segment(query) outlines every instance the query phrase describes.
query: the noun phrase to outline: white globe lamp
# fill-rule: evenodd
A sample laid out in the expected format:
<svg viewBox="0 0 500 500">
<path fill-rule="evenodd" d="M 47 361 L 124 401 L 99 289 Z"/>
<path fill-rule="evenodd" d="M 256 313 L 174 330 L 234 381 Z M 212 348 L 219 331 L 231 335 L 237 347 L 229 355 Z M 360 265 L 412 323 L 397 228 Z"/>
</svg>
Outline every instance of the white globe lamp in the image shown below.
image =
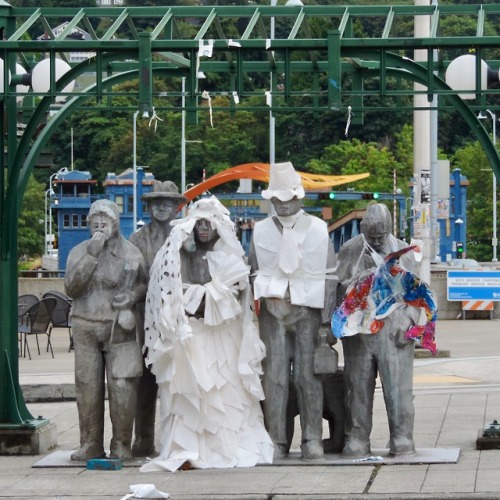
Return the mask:
<svg viewBox="0 0 500 500">
<path fill-rule="evenodd" d="M 28 92 L 29 90 L 29 86 L 20 84 L 16 86 L 16 90 L 18 93 L 22 93 L 24 94 Z M 18 63 L 16 63 L 16 74 L 19 75 L 23 75 L 27 73 L 25 69 Z M 17 96 L 16 100 L 17 102 L 21 102 L 24 96 Z"/>
<path fill-rule="evenodd" d="M 4 91 L 4 63 L 3 59 L 0 59 L 0 93 L 3 93 Z M 9 69 L 8 74 L 8 81 L 10 85 L 11 78 L 11 74 Z"/>
<path fill-rule="evenodd" d="M 32 75 L 32 87 L 34 92 L 39 93 L 47 93 L 50 89 L 50 59 L 43 59 L 33 68 Z M 56 81 L 71 69 L 70 65 L 64 61 L 58 58 L 54 58 L 55 70 L 55 79 Z M 72 81 L 61 91 L 70 93 L 74 87 L 74 81 Z M 65 100 L 65 96 L 60 96 L 56 98 L 57 103 Z"/>
<path fill-rule="evenodd" d="M 471 54 L 459 56 L 459 57 L 450 62 L 445 74 L 446 83 L 454 90 L 459 91 L 474 91 L 476 88 L 476 56 Z M 485 61 L 481 60 L 480 67 L 480 89 L 485 91 L 488 87 L 488 83 L 492 81 L 498 81 L 498 73 L 491 70 Z M 471 100 L 476 98 L 475 93 L 460 94 L 459 92 L 458 96 L 465 100 Z"/>
</svg>

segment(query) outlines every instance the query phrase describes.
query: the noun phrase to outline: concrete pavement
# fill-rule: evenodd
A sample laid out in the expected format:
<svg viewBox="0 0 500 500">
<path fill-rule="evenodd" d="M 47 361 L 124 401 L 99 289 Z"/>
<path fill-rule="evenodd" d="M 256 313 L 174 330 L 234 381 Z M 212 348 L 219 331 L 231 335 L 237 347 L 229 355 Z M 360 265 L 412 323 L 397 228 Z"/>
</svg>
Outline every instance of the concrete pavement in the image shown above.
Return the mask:
<svg viewBox="0 0 500 500">
<path fill-rule="evenodd" d="M 476 450 L 476 439 L 480 430 L 495 419 L 500 420 L 500 320 L 457 320 L 453 321 L 438 321 L 437 332 L 438 348 L 450 351 L 450 358 L 415 358 L 414 397 L 416 411 L 415 438 L 417 449 L 417 463 L 390 464 L 383 455 L 383 462 L 309 465 L 297 460 L 289 460 L 293 465 L 260 466 L 246 469 L 221 469 L 179 471 L 175 473 L 140 473 L 137 467 L 126 467 L 118 471 L 90 471 L 83 467 L 33 467 L 54 454 L 48 453 L 43 456 L 0 456 L 0 498 L 81 499 L 120 499 L 129 492 L 129 485 L 152 483 L 161 491 L 170 494 L 172 499 L 192 500 L 199 499 L 281 500 L 290 499 L 500 499 L 500 450 Z M 20 359 L 20 380 L 24 393 L 34 400 L 48 393 L 55 402 L 31 402 L 27 405 L 33 415 L 46 417 L 57 426 L 58 436 L 57 454 L 77 448 L 79 439 L 77 411 L 74 401 L 60 401 L 61 397 L 71 397 L 73 378 L 73 353 L 67 353 L 68 339 L 66 331 L 55 331 L 53 340 L 55 359 L 43 350 L 39 357 L 33 344 L 31 348 L 32 360 Z M 372 448 L 384 454 L 388 438 L 388 429 L 382 395 L 379 388 L 375 396 L 374 424 L 372 434 Z M 426 463 L 425 449 L 445 454 L 459 448 L 458 461 L 450 463 Z M 300 429 L 297 429 L 292 449 L 299 446 Z M 109 442 L 109 425 L 104 439 Z"/>
</svg>

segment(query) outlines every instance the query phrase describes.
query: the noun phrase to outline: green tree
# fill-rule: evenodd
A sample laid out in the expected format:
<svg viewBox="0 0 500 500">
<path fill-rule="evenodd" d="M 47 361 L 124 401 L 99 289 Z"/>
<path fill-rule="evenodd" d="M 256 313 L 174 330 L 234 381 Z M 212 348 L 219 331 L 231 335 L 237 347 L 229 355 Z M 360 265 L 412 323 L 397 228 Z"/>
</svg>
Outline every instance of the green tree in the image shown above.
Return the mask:
<svg viewBox="0 0 500 500">
<path fill-rule="evenodd" d="M 43 253 L 45 229 L 44 228 L 45 217 L 44 210 L 44 186 L 35 180 L 32 174 L 28 183 L 24 196 L 18 222 L 18 254 L 20 259 L 26 260 L 38 257 Z"/>
<path fill-rule="evenodd" d="M 357 181 L 353 184 L 347 184 L 339 186 L 338 190 L 344 190 L 351 189 L 362 192 L 393 192 L 393 172 L 401 169 L 401 165 L 396 159 L 393 153 L 386 147 L 382 147 L 376 143 L 364 143 L 357 139 L 353 139 L 349 141 L 342 141 L 337 144 L 326 147 L 323 156 L 319 159 L 309 161 L 308 168 L 311 172 L 329 175 L 348 175 L 366 173 L 371 174 L 368 178 Z M 351 210 L 357 208 L 363 208 L 367 205 L 365 200 L 357 201 L 334 201 L 333 206 L 336 218 L 340 217 Z M 331 202 L 326 202 L 331 206 Z"/>
</svg>

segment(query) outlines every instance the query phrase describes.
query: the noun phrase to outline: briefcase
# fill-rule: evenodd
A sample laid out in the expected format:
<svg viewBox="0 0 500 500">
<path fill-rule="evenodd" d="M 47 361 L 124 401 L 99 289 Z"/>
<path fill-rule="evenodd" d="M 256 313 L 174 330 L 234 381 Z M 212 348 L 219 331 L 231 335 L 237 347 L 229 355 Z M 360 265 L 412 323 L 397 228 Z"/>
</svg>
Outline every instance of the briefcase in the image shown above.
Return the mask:
<svg viewBox="0 0 500 500">
<path fill-rule="evenodd" d="M 124 330 L 122 325 L 127 323 L 120 315 L 132 314 L 131 311 L 123 310 L 118 312 L 112 328 L 109 353 L 111 373 L 112 378 L 129 378 L 140 377 L 143 372 L 143 357 L 135 321 L 133 325 L 129 325 L 130 330 Z"/>
</svg>

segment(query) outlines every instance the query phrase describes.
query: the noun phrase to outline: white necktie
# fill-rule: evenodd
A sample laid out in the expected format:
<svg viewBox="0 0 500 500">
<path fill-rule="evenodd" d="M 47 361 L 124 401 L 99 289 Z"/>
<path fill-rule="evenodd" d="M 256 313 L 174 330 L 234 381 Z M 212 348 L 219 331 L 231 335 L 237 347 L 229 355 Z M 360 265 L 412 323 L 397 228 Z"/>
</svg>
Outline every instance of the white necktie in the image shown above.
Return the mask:
<svg viewBox="0 0 500 500">
<path fill-rule="evenodd" d="M 294 233 L 293 228 L 299 217 L 300 213 L 290 217 L 277 217 L 282 226 L 283 230 L 279 253 L 279 268 L 286 274 L 291 274 L 298 268 L 299 262 L 299 253 L 298 244 Z"/>
</svg>

